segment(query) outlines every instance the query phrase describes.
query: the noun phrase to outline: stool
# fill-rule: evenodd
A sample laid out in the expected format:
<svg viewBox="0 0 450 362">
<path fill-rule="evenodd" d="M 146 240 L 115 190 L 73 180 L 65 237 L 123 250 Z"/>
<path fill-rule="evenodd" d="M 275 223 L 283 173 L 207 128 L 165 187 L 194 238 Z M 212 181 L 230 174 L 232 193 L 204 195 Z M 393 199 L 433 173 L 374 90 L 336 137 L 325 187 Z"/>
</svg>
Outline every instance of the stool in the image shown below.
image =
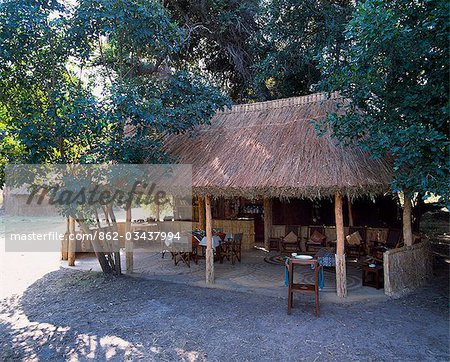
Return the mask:
<svg viewBox="0 0 450 362">
<path fill-rule="evenodd" d="M 376 265 L 375 267 L 371 267 L 367 265 L 363 267 L 362 272 L 362 285 L 365 286 L 375 287 L 376 289 L 380 289 L 382 285 L 384 286 L 383 276 L 384 272 L 384 269 L 382 265 Z"/>
<path fill-rule="evenodd" d="M 289 274 L 288 295 L 288 314 L 291 314 L 291 309 L 293 305 L 293 292 L 300 293 L 315 294 L 315 301 L 316 315 L 319 316 L 319 308 L 320 310 L 319 301 L 319 270 L 320 266 L 317 259 L 304 260 L 302 259 L 289 258 L 288 270 Z M 314 284 L 301 284 L 293 283 L 293 277 L 294 265 L 314 265 Z"/>
</svg>

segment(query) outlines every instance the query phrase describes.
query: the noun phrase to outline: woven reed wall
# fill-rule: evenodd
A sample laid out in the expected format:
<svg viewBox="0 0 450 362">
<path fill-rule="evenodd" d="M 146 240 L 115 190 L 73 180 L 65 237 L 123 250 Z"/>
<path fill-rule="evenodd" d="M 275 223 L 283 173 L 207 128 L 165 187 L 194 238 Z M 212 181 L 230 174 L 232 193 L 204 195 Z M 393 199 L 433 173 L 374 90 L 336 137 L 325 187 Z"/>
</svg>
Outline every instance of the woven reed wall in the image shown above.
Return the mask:
<svg viewBox="0 0 450 362">
<path fill-rule="evenodd" d="M 433 257 L 431 251 L 429 241 L 425 241 L 411 246 L 406 246 L 401 248 L 390 250 L 384 253 L 384 272 L 385 294 L 397 298 L 403 296 L 424 285 L 429 281 L 432 276 L 432 265 Z"/>
<path fill-rule="evenodd" d="M 255 245 L 255 239 L 254 220 L 225 220 L 213 219 L 212 227 L 218 229 L 222 229 L 226 233 L 243 233 L 242 246 L 242 250 L 247 250 L 253 248 Z M 193 221 L 192 226 L 193 229 L 199 229 L 199 223 Z"/>
</svg>

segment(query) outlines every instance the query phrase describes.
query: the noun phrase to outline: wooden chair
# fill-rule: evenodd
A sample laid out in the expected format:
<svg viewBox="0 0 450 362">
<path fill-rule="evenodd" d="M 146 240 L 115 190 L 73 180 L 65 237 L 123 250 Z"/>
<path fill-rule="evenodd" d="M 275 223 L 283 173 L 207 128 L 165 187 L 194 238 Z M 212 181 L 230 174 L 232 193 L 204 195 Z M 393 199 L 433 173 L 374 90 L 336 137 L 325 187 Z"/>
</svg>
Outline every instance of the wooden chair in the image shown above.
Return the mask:
<svg viewBox="0 0 450 362">
<path fill-rule="evenodd" d="M 309 226 L 308 229 L 308 236 L 306 239 L 306 251 L 309 252 L 316 252 L 323 247 L 327 247 L 327 240 L 325 234 L 325 230 L 323 226 Z M 316 235 L 318 235 L 319 234 L 323 236 L 321 237 L 320 237 L 316 239 Z"/>
<path fill-rule="evenodd" d="M 217 232 L 216 235 L 220 237 L 218 238 L 220 238 L 222 242 L 225 241 L 226 234 L 224 232 L 220 231 L 221 232 Z"/>
<path fill-rule="evenodd" d="M 395 249 L 403 245 L 403 239 L 402 230 L 398 229 L 389 229 L 385 242 L 375 242 L 371 252 L 371 255 L 376 259 L 382 261 L 384 252 L 390 249 Z"/>
<path fill-rule="evenodd" d="M 172 258 L 174 261 L 174 265 L 176 266 L 181 262 L 190 267 L 190 260 L 191 260 L 190 256 L 190 252 L 185 251 L 183 250 L 183 246 L 178 243 L 173 243 L 171 247 L 171 252 Z"/>
<path fill-rule="evenodd" d="M 319 316 L 320 309 L 319 300 L 319 270 L 320 266 L 317 259 L 305 260 L 289 258 L 288 271 L 289 275 L 288 294 L 288 314 L 291 314 L 291 310 L 293 305 L 293 294 L 296 293 L 315 294 L 315 307 L 316 315 Z M 314 266 L 314 284 L 302 284 L 293 282 L 294 265 L 299 265 Z"/>
<path fill-rule="evenodd" d="M 233 235 L 233 240 L 232 238 L 230 247 L 231 257 L 231 263 L 234 265 L 236 258 L 240 263 L 241 261 L 241 250 L 243 234 L 242 233 L 238 233 Z"/>
<path fill-rule="evenodd" d="M 280 252 L 286 254 L 290 254 L 290 253 L 299 251 L 301 248 L 300 244 L 301 238 L 297 235 L 299 235 L 299 229 L 297 225 L 293 226 L 294 225 L 287 225 L 285 231 L 286 229 L 286 235 L 280 239 L 279 246 L 280 244 Z"/>
<path fill-rule="evenodd" d="M 366 234 L 365 231 L 365 227 L 357 227 L 351 226 L 353 227 L 349 227 L 349 231 L 347 236 L 349 236 L 357 232 L 358 232 L 361 238 L 361 240 L 359 244 L 349 244 L 346 237 L 345 244 L 345 252 L 348 257 L 357 259 L 361 256 L 364 255 L 365 245 L 365 238 Z"/>
<path fill-rule="evenodd" d="M 186 245 L 178 242 L 173 242 L 171 246 L 171 252 L 173 261 L 174 259 L 174 264 L 177 265 L 181 262 L 185 264 L 189 267 L 192 259 L 198 265 L 198 258 L 199 240 L 195 236 L 191 235 L 191 250 L 189 251 L 185 250 Z"/>
<path fill-rule="evenodd" d="M 220 263 L 223 263 L 223 260 L 226 259 L 229 261 L 233 260 L 232 259 L 232 246 L 231 248 L 232 240 L 230 239 L 222 242 L 220 246 L 220 260 L 219 258 Z"/>
<path fill-rule="evenodd" d="M 297 236 L 297 239 L 294 241 L 289 241 L 284 238 L 280 238 L 280 252 L 285 254 L 289 254 L 293 252 L 297 252 L 302 249 L 301 248 L 300 244 L 301 238 Z"/>
<path fill-rule="evenodd" d="M 191 238 L 192 240 L 192 246 L 191 259 L 194 260 L 195 264 L 198 264 L 199 257 L 201 257 L 201 253 L 202 249 L 200 245 L 200 240 L 194 235 L 193 234 Z"/>
<path fill-rule="evenodd" d="M 219 260 L 222 264 L 224 259 L 228 259 L 234 266 L 236 259 L 241 263 L 241 250 L 243 233 L 238 234 L 234 234 L 233 239 L 227 240 L 221 243 L 221 251 Z"/>
</svg>

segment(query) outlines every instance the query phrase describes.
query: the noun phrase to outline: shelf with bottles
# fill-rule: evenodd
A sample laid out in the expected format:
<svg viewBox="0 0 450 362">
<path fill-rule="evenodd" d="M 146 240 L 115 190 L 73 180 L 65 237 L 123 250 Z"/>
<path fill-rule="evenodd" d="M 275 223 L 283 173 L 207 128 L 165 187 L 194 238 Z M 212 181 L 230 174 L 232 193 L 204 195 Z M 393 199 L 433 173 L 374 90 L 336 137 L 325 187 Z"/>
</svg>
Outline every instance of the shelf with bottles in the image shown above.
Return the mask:
<svg viewBox="0 0 450 362">
<path fill-rule="evenodd" d="M 262 205 L 254 204 L 249 204 L 242 206 L 240 210 L 240 214 L 263 214 L 263 207 Z"/>
</svg>

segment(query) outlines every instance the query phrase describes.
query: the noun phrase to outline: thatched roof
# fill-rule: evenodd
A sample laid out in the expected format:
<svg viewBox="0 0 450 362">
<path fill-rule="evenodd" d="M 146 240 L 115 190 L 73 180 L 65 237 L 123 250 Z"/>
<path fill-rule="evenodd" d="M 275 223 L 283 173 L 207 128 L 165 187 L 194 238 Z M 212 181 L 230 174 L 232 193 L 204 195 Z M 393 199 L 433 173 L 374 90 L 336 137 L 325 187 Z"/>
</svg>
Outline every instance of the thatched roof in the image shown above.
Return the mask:
<svg viewBox="0 0 450 362">
<path fill-rule="evenodd" d="M 363 194 L 376 194 L 386 191 L 391 178 L 390 165 L 386 160 L 373 160 L 357 148 L 345 148 L 329 135 L 318 137 L 313 122 L 324 118 L 328 112 L 334 112 L 338 110 L 337 104 L 344 101 L 336 93 L 329 98 L 322 94 L 312 95 L 259 103 L 233 106 L 230 110 L 218 112 L 209 125 L 203 125 L 186 134 L 169 138 L 167 145 L 168 151 L 182 163 L 191 163 L 193 168 L 193 193 L 199 195 L 225 196 L 229 197 L 240 196 L 251 198 L 266 196 L 286 198 L 295 197 L 317 197 L 330 196 L 339 191 L 350 196 L 357 196 Z"/>
</svg>

